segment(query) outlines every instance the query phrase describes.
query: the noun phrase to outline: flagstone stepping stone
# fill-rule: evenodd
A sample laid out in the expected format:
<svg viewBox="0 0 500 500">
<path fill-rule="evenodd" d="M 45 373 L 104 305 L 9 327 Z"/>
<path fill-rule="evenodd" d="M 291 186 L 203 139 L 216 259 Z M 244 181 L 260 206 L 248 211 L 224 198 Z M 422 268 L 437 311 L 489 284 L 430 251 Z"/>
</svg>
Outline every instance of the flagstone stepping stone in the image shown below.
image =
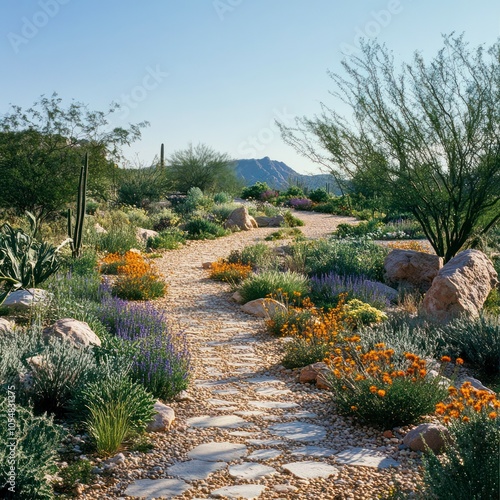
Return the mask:
<svg viewBox="0 0 500 500">
<path fill-rule="evenodd" d="M 281 380 L 273 377 L 262 375 L 264 376 L 258 376 L 251 378 L 246 379 L 245 382 L 254 384 L 269 383 L 277 383 L 281 384 L 285 383 Z"/>
<path fill-rule="evenodd" d="M 223 400 L 214 398 L 211 398 L 207 400 L 209 403 L 215 406 L 228 406 L 234 404 L 232 401 Z"/>
<path fill-rule="evenodd" d="M 265 486 L 256 484 L 241 484 L 243 485 L 228 486 L 212 491 L 211 495 L 218 498 L 223 497 L 234 499 L 241 499 L 250 500 L 257 499 L 261 495 L 265 488 Z"/>
<path fill-rule="evenodd" d="M 247 448 L 244 444 L 225 442 L 209 442 L 197 446 L 188 452 L 188 458 L 202 460 L 213 462 L 229 462 L 246 456 L 248 452 Z"/>
<path fill-rule="evenodd" d="M 284 437 L 291 440 L 308 442 L 311 441 L 318 441 L 323 440 L 326 436 L 326 430 L 324 427 L 313 424 L 297 421 L 293 422 L 283 423 L 272 425 L 269 429 L 270 432 L 276 435 Z"/>
<path fill-rule="evenodd" d="M 383 468 L 396 467 L 400 465 L 398 462 L 391 458 L 386 456 L 379 452 L 373 450 L 355 447 L 341 451 L 334 456 L 338 462 L 343 464 L 364 466 L 378 468 Z"/>
<path fill-rule="evenodd" d="M 160 497 L 172 498 L 181 494 L 188 490 L 191 487 L 187 483 L 179 479 L 159 479 L 155 480 L 147 479 L 140 479 L 130 484 L 125 491 L 125 495 L 133 497 L 145 498 L 148 500 Z"/>
<path fill-rule="evenodd" d="M 258 435 L 258 433 L 257 432 L 241 431 L 233 431 L 228 433 L 232 436 L 243 437 L 249 437 Z"/>
<path fill-rule="evenodd" d="M 255 364 L 254 363 L 246 362 L 229 362 L 227 363 L 231 366 L 238 367 L 250 367 L 254 368 L 255 366 Z"/>
<path fill-rule="evenodd" d="M 247 458 L 248 460 L 252 460 L 261 461 L 270 460 L 276 458 L 282 454 L 283 453 L 279 450 L 270 448 L 272 449 L 264 449 L 256 450 L 250 454 Z"/>
<path fill-rule="evenodd" d="M 294 462 L 282 465 L 282 467 L 290 472 L 295 476 L 304 479 L 327 478 L 333 475 L 338 475 L 339 469 L 331 465 L 322 462 L 310 461 L 300 461 L 298 462 Z"/>
<path fill-rule="evenodd" d="M 280 421 L 282 420 L 282 416 L 274 415 L 267 415 L 262 417 L 263 420 L 272 421 Z"/>
<path fill-rule="evenodd" d="M 246 411 L 237 411 L 233 412 L 237 415 L 244 416 L 258 416 L 267 415 L 266 412 L 265 412 L 258 410 L 250 410 Z"/>
<path fill-rule="evenodd" d="M 200 428 L 216 427 L 223 428 L 236 428 L 251 425 L 251 423 L 246 421 L 240 417 L 235 415 L 223 415 L 221 416 L 206 416 L 194 417 L 187 419 L 186 423 L 188 426 Z"/>
<path fill-rule="evenodd" d="M 334 450 L 318 446 L 308 445 L 310 446 L 304 446 L 291 451 L 291 454 L 295 456 L 306 455 L 304 456 L 319 457 L 329 457 L 337 453 L 337 450 Z"/>
<path fill-rule="evenodd" d="M 234 413 L 235 411 L 239 409 L 239 407 L 235 406 L 221 406 L 217 408 L 220 411 L 226 411 Z"/>
<path fill-rule="evenodd" d="M 237 389 L 220 389 L 222 390 L 217 390 L 213 391 L 214 394 L 223 395 L 229 395 L 238 394 L 241 392 Z"/>
<path fill-rule="evenodd" d="M 314 419 L 318 417 L 316 413 L 305 411 L 299 411 L 294 413 L 288 412 L 283 414 L 282 417 L 285 418 L 293 418 L 300 419 L 304 418 L 309 419 Z"/>
<path fill-rule="evenodd" d="M 256 463 L 243 462 L 242 464 L 235 465 L 229 467 L 229 475 L 236 479 L 253 480 L 257 480 L 269 476 L 273 475 L 277 473 L 276 469 L 262 464 Z"/>
<path fill-rule="evenodd" d="M 252 346 L 244 345 L 240 345 L 234 344 L 236 345 L 231 345 L 230 348 L 235 350 L 252 351 L 253 353 L 254 349 Z"/>
<path fill-rule="evenodd" d="M 286 409 L 295 407 L 299 406 L 297 403 L 289 402 L 262 401 L 249 401 L 248 403 L 253 406 L 260 408 L 277 409 Z"/>
<path fill-rule="evenodd" d="M 246 442 L 251 445 L 258 446 L 269 446 L 284 445 L 285 443 L 284 441 L 277 439 L 250 439 L 246 440 Z"/>
<path fill-rule="evenodd" d="M 225 468 L 228 464 L 225 462 L 211 462 L 203 460 L 190 460 L 183 462 L 179 462 L 166 469 L 167 474 L 170 476 L 174 476 L 186 481 L 191 481 L 207 479 L 212 473 Z"/>
<path fill-rule="evenodd" d="M 260 396 L 276 396 L 280 395 L 291 394 L 292 391 L 288 390 L 290 389 L 278 389 L 274 387 L 260 387 L 254 390 Z"/>
</svg>

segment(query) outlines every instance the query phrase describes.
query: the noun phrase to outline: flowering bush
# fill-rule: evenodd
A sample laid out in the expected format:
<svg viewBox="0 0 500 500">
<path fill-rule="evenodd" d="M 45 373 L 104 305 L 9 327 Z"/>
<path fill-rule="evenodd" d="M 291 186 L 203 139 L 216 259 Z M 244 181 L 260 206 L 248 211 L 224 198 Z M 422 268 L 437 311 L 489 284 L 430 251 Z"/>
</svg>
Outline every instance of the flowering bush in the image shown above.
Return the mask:
<svg viewBox="0 0 500 500">
<path fill-rule="evenodd" d="M 279 192 L 271 189 L 266 190 L 260 194 L 259 198 L 260 200 L 265 202 L 269 202 L 279 196 Z"/>
<path fill-rule="evenodd" d="M 252 271 L 252 266 L 240 262 L 230 263 L 224 260 L 220 260 L 211 264 L 209 277 L 214 280 L 223 281 L 230 283 L 238 283 L 248 277 Z"/>
<path fill-rule="evenodd" d="M 352 328 L 358 328 L 364 325 L 369 325 L 375 323 L 379 323 L 387 319 L 387 315 L 374 307 L 357 299 L 350 299 L 343 307 L 345 315 L 344 321 Z"/>
<path fill-rule="evenodd" d="M 293 208 L 297 210 L 310 210 L 313 204 L 313 203 L 310 199 L 306 198 L 291 198 L 288 202 L 289 205 Z"/>
<path fill-rule="evenodd" d="M 377 344 L 374 349 L 364 352 L 359 342 L 360 336 L 345 338 L 345 344 L 335 348 L 328 362 L 332 371 L 328 381 L 338 413 L 354 417 L 362 423 L 388 429 L 399 426 L 415 423 L 422 416 L 433 412 L 435 405 L 446 397 L 448 391 L 441 385 L 441 376 L 428 377 L 426 361 L 411 353 L 407 353 L 399 368 L 392 349 L 386 349 L 385 344 Z"/>
<path fill-rule="evenodd" d="M 447 500 L 473 500 L 500 498 L 500 456 L 498 452 L 500 448 L 500 429 L 498 417 L 500 402 L 491 392 L 475 390 L 467 381 L 458 389 L 450 387 L 450 398 L 447 403 L 437 403 L 436 412 L 448 427 L 451 439 L 446 440 L 444 453 L 439 457 L 429 450 L 423 458 L 424 474 L 424 483 L 432 497 Z"/>
<path fill-rule="evenodd" d="M 387 247 L 392 249 L 411 250 L 424 253 L 429 253 L 429 248 L 421 242 L 412 240 L 410 241 L 402 241 L 387 243 Z"/>
</svg>

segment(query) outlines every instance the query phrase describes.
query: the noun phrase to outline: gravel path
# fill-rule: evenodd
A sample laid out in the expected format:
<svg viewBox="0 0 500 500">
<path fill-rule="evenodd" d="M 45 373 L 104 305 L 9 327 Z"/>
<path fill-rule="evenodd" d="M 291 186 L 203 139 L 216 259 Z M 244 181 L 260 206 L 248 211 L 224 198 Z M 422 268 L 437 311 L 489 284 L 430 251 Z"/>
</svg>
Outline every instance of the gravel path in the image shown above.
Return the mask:
<svg viewBox="0 0 500 500">
<path fill-rule="evenodd" d="M 417 454 L 398 449 L 402 436 L 384 437 L 381 432 L 355 425 L 348 419 L 335 415 L 328 393 L 297 382 L 297 375 L 279 365 L 284 339 L 274 338 L 265 333 L 263 320 L 246 315 L 231 299 L 230 286 L 209 280 L 201 264 L 227 256 L 229 252 L 259 241 L 277 229 L 263 228 L 234 234 L 214 241 L 195 241 L 178 250 L 168 252 L 155 262 L 169 284 L 168 297 L 157 302 L 187 334 L 194 360 L 194 376 L 186 399 L 171 404 L 176 413 L 176 421 L 169 432 L 152 434 L 155 447 L 150 453 L 125 452 L 125 461 L 103 475 L 96 484 L 82 491 L 80 498 L 164 498 L 195 499 L 221 497 L 226 498 L 293 499 L 375 499 L 397 481 L 409 487 L 417 480 Z M 305 221 L 303 232 L 310 239 L 330 234 L 340 222 L 353 222 L 352 218 L 305 212 L 296 215 Z"/>
</svg>

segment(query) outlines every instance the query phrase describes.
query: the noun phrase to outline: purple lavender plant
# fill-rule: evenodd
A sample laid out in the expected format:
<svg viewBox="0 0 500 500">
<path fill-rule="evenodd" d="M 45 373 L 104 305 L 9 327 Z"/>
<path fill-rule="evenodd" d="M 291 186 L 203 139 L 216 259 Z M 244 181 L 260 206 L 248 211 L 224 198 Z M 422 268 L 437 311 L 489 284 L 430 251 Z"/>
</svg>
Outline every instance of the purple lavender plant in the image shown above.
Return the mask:
<svg viewBox="0 0 500 500">
<path fill-rule="evenodd" d="M 384 309 L 390 305 L 390 297 L 383 291 L 378 283 L 369 280 L 363 276 L 345 276 L 334 273 L 329 273 L 311 277 L 311 296 L 313 301 L 319 305 L 334 304 L 337 302 L 339 294 L 343 293 L 347 293 L 347 300 L 354 299 L 358 299 L 380 309 Z"/>
<path fill-rule="evenodd" d="M 297 210 L 309 210 L 312 206 L 312 202 L 310 199 L 306 198 L 291 198 L 288 202 L 289 205 L 293 208 Z"/>
</svg>

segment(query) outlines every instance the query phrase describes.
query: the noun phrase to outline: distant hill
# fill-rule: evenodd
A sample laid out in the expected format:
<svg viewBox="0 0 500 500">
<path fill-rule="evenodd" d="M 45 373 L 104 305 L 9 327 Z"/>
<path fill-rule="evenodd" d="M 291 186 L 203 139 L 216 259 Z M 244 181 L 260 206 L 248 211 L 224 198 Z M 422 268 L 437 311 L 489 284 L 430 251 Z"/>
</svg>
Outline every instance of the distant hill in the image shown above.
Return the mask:
<svg viewBox="0 0 500 500">
<path fill-rule="evenodd" d="M 247 186 L 253 185 L 257 182 L 265 182 L 272 188 L 278 190 L 285 190 L 291 185 L 299 185 L 309 189 L 326 188 L 328 183 L 329 191 L 333 194 L 340 194 L 337 184 L 331 174 L 304 175 L 297 172 L 283 162 L 272 160 L 268 157 L 260 159 L 242 159 L 237 161 L 236 172 L 237 176 L 243 180 Z"/>
</svg>

